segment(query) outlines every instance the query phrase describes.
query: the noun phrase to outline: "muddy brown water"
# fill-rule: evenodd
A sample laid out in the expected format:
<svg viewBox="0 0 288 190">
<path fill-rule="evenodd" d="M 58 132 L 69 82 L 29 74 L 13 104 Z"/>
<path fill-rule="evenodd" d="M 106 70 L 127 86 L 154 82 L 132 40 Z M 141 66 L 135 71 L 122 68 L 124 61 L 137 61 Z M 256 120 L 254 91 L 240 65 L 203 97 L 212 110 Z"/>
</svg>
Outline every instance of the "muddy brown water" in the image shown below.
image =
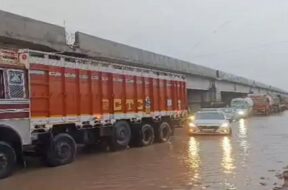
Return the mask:
<svg viewBox="0 0 288 190">
<path fill-rule="evenodd" d="M 143 148 L 133 148 L 119 152 L 80 153 L 74 163 L 65 166 L 54 168 L 46 168 L 34 160 L 28 162 L 28 168 L 19 170 L 10 178 L 0 181 L 0 190 L 96 190 L 103 189 L 132 190 L 136 189 L 145 190 L 153 189 L 198 190 L 206 189 L 217 190 L 270 190 L 277 186 L 281 186 L 282 181 L 278 179 L 275 175 L 283 172 L 288 163 L 288 112 L 266 117 L 255 117 L 240 121 L 233 124 L 233 134 L 231 137 L 215 136 L 209 136 L 191 137 L 187 135 L 184 129 L 177 129 L 175 135 L 169 143 L 155 145 Z"/>
</svg>

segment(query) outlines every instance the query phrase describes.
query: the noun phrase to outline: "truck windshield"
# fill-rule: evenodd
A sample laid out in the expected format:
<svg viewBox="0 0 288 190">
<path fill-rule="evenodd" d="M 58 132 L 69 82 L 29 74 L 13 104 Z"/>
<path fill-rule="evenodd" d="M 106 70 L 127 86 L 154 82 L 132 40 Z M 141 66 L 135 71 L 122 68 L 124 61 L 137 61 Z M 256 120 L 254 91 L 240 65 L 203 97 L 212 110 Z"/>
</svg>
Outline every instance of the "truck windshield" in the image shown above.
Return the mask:
<svg viewBox="0 0 288 190">
<path fill-rule="evenodd" d="M 196 120 L 224 120 L 225 118 L 224 114 L 215 112 L 200 112 L 202 113 L 197 113 L 196 116 Z"/>
<path fill-rule="evenodd" d="M 243 109 L 247 108 L 247 104 L 245 102 L 241 101 L 232 101 L 231 106 L 235 108 L 239 108 Z"/>
</svg>

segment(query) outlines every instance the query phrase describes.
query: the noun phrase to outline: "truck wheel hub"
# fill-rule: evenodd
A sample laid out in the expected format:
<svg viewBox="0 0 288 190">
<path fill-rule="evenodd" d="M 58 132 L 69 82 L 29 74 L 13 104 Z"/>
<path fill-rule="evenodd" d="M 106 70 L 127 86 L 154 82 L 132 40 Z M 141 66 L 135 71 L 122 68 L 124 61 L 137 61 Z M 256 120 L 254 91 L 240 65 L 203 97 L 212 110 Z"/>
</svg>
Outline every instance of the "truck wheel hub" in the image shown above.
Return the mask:
<svg viewBox="0 0 288 190">
<path fill-rule="evenodd" d="M 166 138 L 168 136 L 169 130 L 167 126 L 165 124 L 165 126 L 162 131 L 163 137 Z"/>
<path fill-rule="evenodd" d="M 150 140 L 152 136 L 152 132 L 148 130 L 147 129 L 144 133 L 144 139 L 145 141 L 149 141 Z"/>
<path fill-rule="evenodd" d="M 70 154 L 70 149 L 69 145 L 65 143 L 62 143 L 58 145 L 56 149 L 57 155 L 62 158 L 67 158 Z"/>
<path fill-rule="evenodd" d="M 125 130 L 121 130 L 119 133 L 119 140 L 124 140 L 125 139 L 127 135 Z"/>
</svg>

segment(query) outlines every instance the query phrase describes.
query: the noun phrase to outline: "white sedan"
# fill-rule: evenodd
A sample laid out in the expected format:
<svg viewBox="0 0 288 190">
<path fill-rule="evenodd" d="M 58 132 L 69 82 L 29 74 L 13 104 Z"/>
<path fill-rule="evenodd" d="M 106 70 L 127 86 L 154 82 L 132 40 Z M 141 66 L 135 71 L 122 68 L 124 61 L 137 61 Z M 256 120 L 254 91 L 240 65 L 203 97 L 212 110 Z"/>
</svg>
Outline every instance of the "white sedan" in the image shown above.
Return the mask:
<svg viewBox="0 0 288 190">
<path fill-rule="evenodd" d="M 226 118 L 225 113 L 221 111 L 200 111 L 195 114 L 195 116 L 190 116 L 190 120 L 188 124 L 189 130 L 188 128 L 188 133 L 191 135 L 213 134 L 224 135 L 230 135 L 232 132 L 230 121 Z"/>
</svg>

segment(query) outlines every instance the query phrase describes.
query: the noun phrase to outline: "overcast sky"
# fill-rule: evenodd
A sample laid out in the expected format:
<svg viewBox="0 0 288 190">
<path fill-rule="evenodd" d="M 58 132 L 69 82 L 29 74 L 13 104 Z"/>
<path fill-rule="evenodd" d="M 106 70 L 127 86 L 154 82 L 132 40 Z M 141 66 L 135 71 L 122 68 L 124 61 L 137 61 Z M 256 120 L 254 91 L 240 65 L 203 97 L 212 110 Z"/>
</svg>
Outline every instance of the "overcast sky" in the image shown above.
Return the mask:
<svg viewBox="0 0 288 190">
<path fill-rule="evenodd" d="M 69 31 L 79 31 L 126 44 L 200 64 L 229 72 L 280 87 L 288 90 L 288 0 L 282 0 L 157 0 L 83 0 L 79 1 L 65 0 L 0 0 L 0 9 L 55 24 L 67 27 Z"/>
</svg>

